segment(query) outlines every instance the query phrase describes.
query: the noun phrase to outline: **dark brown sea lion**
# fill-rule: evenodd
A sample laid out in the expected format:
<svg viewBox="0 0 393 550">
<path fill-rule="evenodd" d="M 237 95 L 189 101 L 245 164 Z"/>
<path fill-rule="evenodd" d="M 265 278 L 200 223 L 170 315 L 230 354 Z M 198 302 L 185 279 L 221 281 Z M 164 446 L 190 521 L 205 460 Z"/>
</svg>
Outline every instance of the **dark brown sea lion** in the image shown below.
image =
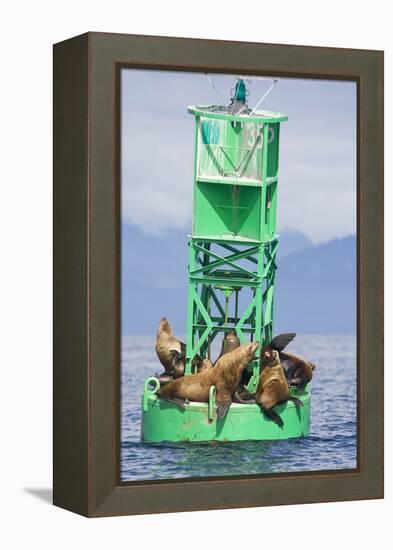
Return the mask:
<svg viewBox="0 0 393 550">
<path fill-rule="evenodd" d="M 185 357 L 182 353 L 175 350 L 171 350 L 172 357 L 172 361 L 170 367 L 166 370 L 165 374 L 168 373 L 174 380 L 184 375 L 185 369 Z M 197 372 L 199 372 L 213 368 L 211 361 L 206 357 L 202 362 L 199 358 L 199 356 L 196 357 L 198 358 L 193 361 L 192 366 Z"/>
<path fill-rule="evenodd" d="M 296 406 L 303 406 L 303 403 L 297 398 L 290 395 L 289 388 L 279 357 L 279 352 L 276 350 L 265 350 L 262 360 L 262 370 L 260 376 L 255 398 L 255 402 L 259 405 L 268 418 L 272 420 L 281 427 L 285 424 L 279 415 L 273 410 L 274 406 L 285 401 L 290 400 L 294 402 Z"/>
<path fill-rule="evenodd" d="M 172 356 L 172 360 L 169 368 L 166 369 L 166 372 L 174 379 L 178 378 L 184 375 L 185 367 L 185 356 L 180 352 L 175 349 L 170 350 Z"/>
<path fill-rule="evenodd" d="M 209 398 L 209 391 L 211 386 L 215 386 L 216 390 L 217 414 L 218 420 L 225 416 L 232 402 L 232 398 L 239 385 L 242 372 L 253 358 L 259 343 L 255 342 L 243 345 L 231 352 L 224 355 L 217 363 L 215 367 L 199 373 L 179 378 L 171 382 L 159 390 L 157 393 L 161 398 L 175 403 L 182 408 L 184 408 L 184 400 L 204 402 L 208 402 Z"/>
<path fill-rule="evenodd" d="M 311 381 L 315 367 L 314 364 L 298 356 L 284 352 L 280 352 L 279 355 L 282 366 L 288 383 L 293 386 L 301 386 L 306 384 Z"/>
</svg>

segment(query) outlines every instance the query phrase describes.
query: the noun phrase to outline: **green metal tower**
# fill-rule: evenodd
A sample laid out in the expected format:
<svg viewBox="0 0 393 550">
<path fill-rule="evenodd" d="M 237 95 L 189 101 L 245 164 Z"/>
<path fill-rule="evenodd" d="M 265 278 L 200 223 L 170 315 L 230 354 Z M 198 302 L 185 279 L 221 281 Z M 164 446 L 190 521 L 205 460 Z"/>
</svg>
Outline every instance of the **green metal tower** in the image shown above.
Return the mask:
<svg viewBox="0 0 393 550">
<path fill-rule="evenodd" d="M 209 355 L 210 346 L 217 334 L 235 329 L 242 344 L 252 340 L 267 343 L 272 337 L 275 275 L 278 238 L 276 231 L 280 123 L 287 120 L 287 116 L 279 113 L 251 110 L 247 105 L 247 92 L 243 79 L 238 79 L 231 106 L 190 106 L 187 111 L 195 116 L 194 159 L 194 196 L 192 233 L 189 237 L 188 304 L 186 355 L 186 374 L 192 374 L 192 361 L 197 354 L 204 357 Z M 259 356 L 250 367 L 251 374 L 247 389 L 255 391 L 259 375 Z"/>
</svg>

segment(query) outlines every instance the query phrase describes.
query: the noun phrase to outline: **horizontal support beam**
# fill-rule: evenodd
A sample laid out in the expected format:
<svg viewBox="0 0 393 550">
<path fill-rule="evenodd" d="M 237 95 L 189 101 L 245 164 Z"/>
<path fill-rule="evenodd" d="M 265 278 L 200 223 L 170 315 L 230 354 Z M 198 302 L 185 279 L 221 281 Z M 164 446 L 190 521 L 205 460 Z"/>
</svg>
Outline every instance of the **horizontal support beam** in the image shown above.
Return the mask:
<svg viewBox="0 0 393 550">
<path fill-rule="evenodd" d="M 231 331 L 235 330 L 233 326 L 214 326 L 210 327 L 210 332 Z M 244 327 L 243 326 L 242 331 L 251 333 L 254 332 L 254 327 Z M 197 325 L 193 325 L 195 329 L 201 330 L 206 329 L 206 325 L 201 325 L 195 324 Z"/>
<path fill-rule="evenodd" d="M 216 323 L 222 322 L 226 319 L 215 316 L 210 316 L 211 320 Z M 240 318 L 228 317 L 227 321 L 228 323 L 237 324 Z M 247 324 L 252 324 L 252 321 L 250 321 L 251 317 L 251 316 L 244 321 Z"/>
<path fill-rule="evenodd" d="M 265 247 L 270 245 L 279 239 L 279 235 L 275 235 L 268 239 L 262 240 L 263 241 L 258 240 L 243 238 L 238 236 L 234 238 L 223 236 L 208 236 L 188 235 L 189 243 L 196 243 L 200 244 L 207 243 L 221 245 L 225 244 L 231 246 L 239 245 L 244 246 L 256 246 L 261 245 Z"/>
<path fill-rule="evenodd" d="M 191 277 L 190 275 L 189 282 L 196 284 L 203 284 L 208 286 L 215 285 L 222 285 L 238 287 L 249 287 L 256 288 L 261 285 L 262 279 L 253 280 L 247 279 L 232 278 L 224 277 Z"/>
<path fill-rule="evenodd" d="M 262 180 L 243 179 L 229 176 L 214 177 L 210 177 L 206 175 L 198 175 L 196 179 L 196 183 L 213 183 L 226 185 L 252 187 L 258 187 L 262 188 L 263 184 Z M 278 181 L 278 177 L 266 177 L 266 187 Z"/>
</svg>

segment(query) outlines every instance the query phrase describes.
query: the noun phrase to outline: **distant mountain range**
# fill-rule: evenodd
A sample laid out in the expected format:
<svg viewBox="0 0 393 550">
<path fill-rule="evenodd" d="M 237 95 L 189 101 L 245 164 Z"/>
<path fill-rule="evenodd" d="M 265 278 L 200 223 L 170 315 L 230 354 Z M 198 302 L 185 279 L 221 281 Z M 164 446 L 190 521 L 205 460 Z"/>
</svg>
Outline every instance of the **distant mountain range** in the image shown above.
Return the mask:
<svg viewBox="0 0 393 550">
<path fill-rule="evenodd" d="M 285 256 L 307 249 L 312 247 L 313 245 L 312 241 L 301 232 L 287 232 L 280 233 L 279 245 L 277 255 L 278 259 L 282 258 Z"/>
<path fill-rule="evenodd" d="M 333 240 L 325 244 L 308 248 L 283 257 L 278 264 L 277 281 L 275 292 L 275 326 L 277 331 L 293 330 L 300 333 L 354 333 L 356 329 L 356 240 L 353 235 L 342 239 Z"/>
<path fill-rule="evenodd" d="M 275 332 L 292 331 L 303 333 L 353 333 L 356 329 L 356 240 L 354 236 L 334 240 L 321 245 L 314 245 L 304 234 L 283 232 L 280 236 L 275 298 Z M 122 334 L 154 334 L 160 317 L 167 316 L 178 334 L 184 334 L 186 330 L 188 245 L 186 231 L 172 231 L 163 236 L 156 237 L 144 234 L 137 228 L 130 226 L 122 226 Z"/>
</svg>

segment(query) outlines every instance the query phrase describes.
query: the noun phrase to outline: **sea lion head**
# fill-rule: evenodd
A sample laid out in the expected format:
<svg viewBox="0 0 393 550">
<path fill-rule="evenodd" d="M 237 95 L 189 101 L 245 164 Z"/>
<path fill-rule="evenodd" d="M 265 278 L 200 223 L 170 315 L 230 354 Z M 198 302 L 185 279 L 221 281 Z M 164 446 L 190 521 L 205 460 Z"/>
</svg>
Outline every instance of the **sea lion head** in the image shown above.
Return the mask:
<svg viewBox="0 0 393 550">
<path fill-rule="evenodd" d="M 252 342 L 248 344 L 247 343 L 245 349 L 248 360 L 250 361 L 252 360 L 257 349 L 259 345 L 259 342 Z"/>
<path fill-rule="evenodd" d="M 159 336 L 161 334 L 163 334 L 172 335 L 172 329 L 170 324 L 167 318 L 165 317 L 163 317 L 160 321 L 158 331 Z"/>
<path fill-rule="evenodd" d="M 277 365 L 279 362 L 279 352 L 275 350 L 270 349 L 266 349 L 263 354 L 262 361 L 263 359 L 263 365 L 265 366 L 269 366 L 269 367 Z"/>
<path fill-rule="evenodd" d="M 202 362 L 199 369 L 199 372 L 203 372 L 208 370 L 212 368 L 213 368 L 213 366 L 211 362 L 208 358 L 204 358 Z"/>
<path fill-rule="evenodd" d="M 232 351 L 237 348 L 240 347 L 241 343 L 239 338 L 237 337 L 236 330 L 234 329 L 230 329 L 224 336 L 222 343 L 220 356 L 221 356 Z"/>
<path fill-rule="evenodd" d="M 185 363 L 185 357 L 179 351 L 175 349 L 171 349 L 170 352 L 172 359 L 170 368 L 168 370 L 171 377 L 176 378 L 180 377 L 184 375 Z"/>
</svg>

